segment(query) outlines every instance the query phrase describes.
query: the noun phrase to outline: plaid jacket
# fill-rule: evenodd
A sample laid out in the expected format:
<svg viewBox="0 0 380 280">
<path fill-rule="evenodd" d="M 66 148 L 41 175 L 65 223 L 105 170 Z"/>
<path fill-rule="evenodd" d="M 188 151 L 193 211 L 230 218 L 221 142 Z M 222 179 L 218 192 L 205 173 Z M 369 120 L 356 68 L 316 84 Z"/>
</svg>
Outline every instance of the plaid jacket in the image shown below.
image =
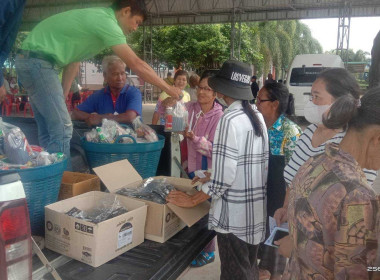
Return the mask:
<svg viewBox="0 0 380 280">
<path fill-rule="evenodd" d="M 258 244 L 264 240 L 266 215 L 266 189 L 269 153 L 267 130 L 262 115 L 256 110 L 262 124 L 264 137 L 255 136 L 253 128 L 248 116 L 244 113 L 241 101 L 234 101 L 226 110 L 219 122 L 215 134 L 212 156 L 212 174 L 209 182 L 201 186 L 202 191 L 213 197 L 209 217 L 209 228 L 222 233 L 232 233 L 240 239 L 250 244 Z"/>
</svg>

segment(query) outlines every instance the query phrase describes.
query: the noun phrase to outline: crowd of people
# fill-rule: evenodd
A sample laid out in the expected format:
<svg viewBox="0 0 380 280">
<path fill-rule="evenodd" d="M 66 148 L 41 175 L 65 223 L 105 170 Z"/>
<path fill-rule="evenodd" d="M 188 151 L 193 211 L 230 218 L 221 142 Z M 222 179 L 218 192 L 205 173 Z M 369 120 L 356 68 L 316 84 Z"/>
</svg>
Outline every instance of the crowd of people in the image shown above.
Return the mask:
<svg viewBox="0 0 380 280">
<path fill-rule="evenodd" d="M 329 69 L 321 72 L 312 86 L 310 102 L 305 105 L 305 118 L 311 123 L 303 132 L 299 126 L 288 118 L 294 114 L 294 100 L 284 83 L 267 80 L 258 92 L 253 106 L 249 104 L 253 97 L 249 66 L 236 61 L 226 61 L 216 75 L 200 82 L 196 96 L 214 95 L 212 108 L 218 110 L 218 102 L 227 106 L 216 125 L 214 134 L 209 133 L 209 142 L 204 133 L 196 129 L 184 132 L 189 147 L 188 171 L 191 178 L 194 169 L 207 170 L 205 178 L 195 177 L 193 183 L 200 183 L 198 193 L 192 196 L 178 191 L 172 191 L 166 200 L 181 207 L 191 207 L 211 198 L 211 207 L 209 215 L 209 229 L 216 230 L 221 266 L 221 279 L 380 279 L 379 273 L 367 268 L 379 267 L 380 261 L 379 250 L 380 224 L 379 199 L 372 187 L 380 166 L 380 88 L 374 88 L 363 95 L 356 80 L 346 69 Z M 270 218 L 280 227 L 288 221 L 289 235 L 275 242 L 276 247 L 263 244 L 270 234 Z M 209 244 L 192 263 L 205 265 L 213 261 L 214 257 Z M 201 111 L 196 121 L 205 121 L 210 107 L 200 105 Z M 194 145 L 193 139 L 203 140 L 203 146 Z M 197 103 L 189 102 L 187 107 L 191 109 Z M 214 127 L 209 119 L 209 130 Z"/>
<path fill-rule="evenodd" d="M 63 152 L 70 158 L 70 141 L 72 134 L 72 123 L 65 101 L 70 91 L 77 92 L 72 86 L 81 60 L 86 59 L 110 46 L 115 55 L 105 57 L 102 66 L 106 86 L 93 94 L 73 111 L 73 119 L 85 121 L 89 126 L 98 125 L 104 118 L 127 124 L 142 114 L 141 92 L 126 83 L 126 65 L 147 82 L 162 89 L 151 123 L 164 125 L 166 108 L 182 103 L 191 117 L 183 133 L 183 147 L 187 152 L 183 167 L 199 190 L 193 195 L 178 191 L 171 191 L 166 200 L 181 207 L 192 207 L 206 200 L 211 200 L 208 222 L 209 230 L 216 230 L 221 266 L 221 279 L 379 279 L 380 255 L 380 213 L 378 197 L 372 187 L 380 166 L 380 88 L 374 88 L 363 94 L 354 77 L 345 69 L 329 69 L 321 72 L 312 86 L 310 100 L 305 107 L 305 119 L 311 123 L 304 131 L 290 119 L 294 112 L 294 99 L 283 84 L 275 81 L 270 73 L 261 90 L 249 65 L 235 60 L 227 60 L 216 74 L 189 75 L 185 70 L 178 70 L 172 79 L 170 72 L 165 80 L 158 77 L 152 68 L 138 57 L 127 44 L 125 35 L 136 30 L 148 16 L 144 1 L 132 0 L 115 0 L 111 6 L 67 11 L 45 19 L 36 26 L 23 43 L 16 60 L 17 77 L 28 92 L 38 127 L 40 145 L 50 152 Z M 5 18 L 11 15 L 6 25 L 0 25 L 1 44 L 0 61 L 2 65 L 13 43 L 25 1 L 3 0 L 12 4 L 0 6 L 0 17 Z M 215 260 L 215 240 L 212 240 L 190 264 L 197 267 L 209 264 Z M 289 234 L 271 246 L 264 244 L 271 232 L 271 220 L 280 227 L 287 222 Z M 0 75 L 0 102 L 11 88 Z M 63 67 L 62 81 L 58 77 L 57 67 Z"/>
</svg>

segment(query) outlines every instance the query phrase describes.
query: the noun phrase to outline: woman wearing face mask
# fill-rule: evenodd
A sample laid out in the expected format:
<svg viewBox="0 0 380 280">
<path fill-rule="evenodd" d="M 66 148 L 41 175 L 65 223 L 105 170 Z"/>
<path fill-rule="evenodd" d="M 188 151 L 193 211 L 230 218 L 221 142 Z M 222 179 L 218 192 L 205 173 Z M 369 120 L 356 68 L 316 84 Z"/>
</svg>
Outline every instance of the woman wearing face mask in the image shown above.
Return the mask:
<svg viewBox="0 0 380 280">
<path fill-rule="evenodd" d="M 352 111 L 352 106 L 356 106 L 351 101 L 352 99 L 359 100 L 361 91 L 358 84 L 355 79 L 347 70 L 340 68 L 326 70 L 320 73 L 317 79 L 312 86 L 311 99 L 305 107 L 304 111 L 306 119 L 313 124 L 308 126 L 298 140 L 297 145 L 291 158 L 284 171 L 284 178 L 289 185 L 303 163 L 313 156 L 318 155 L 324 152 L 326 144 L 331 143 L 340 143 L 345 135 L 345 126 L 339 127 L 334 129 L 328 128 L 321 122 L 324 117 L 329 117 L 331 122 L 339 118 L 349 116 Z M 287 217 L 288 196 L 290 190 L 288 186 L 283 207 L 278 209 L 275 213 L 274 217 L 278 225 L 286 221 Z M 377 175 L 376 171 L 363 169 L 369 185 L 372 185 Z"/>
<path fill-rule="evenodd" d="M 289 219 L 289 227 L 293 248 L 287 268 L 282 279 L 302 280 L 323 279 L 327 280 L 360 279 L 378 279 L 379 274 L 368 272 L 376 269 L 379 265 L 377 257 L 379 226 L 379 202 L 363 171 L 364 168 L 378 170 L 380 166 L 380 88 L 374 88 L 368 92 L 359 100 L 351 96 L 345 96 L 342 102 L 338 99 L 335 104 L 345 106 L 344 110 L 346 114 L 337 115 L 332 111 L 337 105 L 333 105 L 323 122 L 326 127 L 337 129 L 348 124 L 348 129 L 343 139 L 338 143 L 328 143 L 323 153 L 310 158 L 301 166 L 292 182 L 292 189 L 290 194 L 288 215 Z M 280 253 L 283 245 L 280 244 Z"/>
</svg>

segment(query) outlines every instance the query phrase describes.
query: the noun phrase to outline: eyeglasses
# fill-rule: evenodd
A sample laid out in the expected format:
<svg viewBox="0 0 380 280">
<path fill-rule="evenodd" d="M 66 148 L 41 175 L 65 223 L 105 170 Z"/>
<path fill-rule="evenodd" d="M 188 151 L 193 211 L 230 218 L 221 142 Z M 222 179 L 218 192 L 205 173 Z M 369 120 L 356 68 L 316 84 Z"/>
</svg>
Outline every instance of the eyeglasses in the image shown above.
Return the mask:
<svg viewBox="0 0 380 280">
<path fill-rule="evenodd" d="M 204 87 L 196 86 L 196 89 L 199 91 L 204 90 L 202 91 L 210 92 L 214 92 L 211 88 L 207 87 Z"/>
<path fill-rule="evenodd" d="M 275 101 L 274 100 L 266 99 L 260 99 L 258 96 L 256 99 L 256 104 L 259 105 L 264 102 L 270 101 L 271 102 Z"/>
<path fill-rule="evenodd" d="M 309 97 L 309 101 L 318 100 L 319 100 L 319 96 L 317 95 L 310 95 Z"/>
</svg>

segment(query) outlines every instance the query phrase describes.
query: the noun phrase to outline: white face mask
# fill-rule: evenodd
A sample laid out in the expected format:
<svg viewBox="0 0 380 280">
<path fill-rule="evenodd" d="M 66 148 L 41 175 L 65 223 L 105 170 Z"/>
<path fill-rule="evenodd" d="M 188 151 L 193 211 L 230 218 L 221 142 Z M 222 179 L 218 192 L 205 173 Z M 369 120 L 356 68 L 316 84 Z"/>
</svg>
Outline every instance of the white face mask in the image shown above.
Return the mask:
<svg viewBox="0 0 380 280">
<path fill-rule="evenodd" d="M 223 98 L 219 98 L 218 95 L 216 98 L 220 104 L 226 107 L 228 107 L 228 106 L 224 99 Z"/>
<path fill-rule="evenodd" d="M 331 105 L 315 105 L 312 101 L 308 101 L 304 109 L 304 114 L 307 121 L 314 124 L 322 124 L 322 121 L 324 113 L 329 109 Z"/>
</svg>

